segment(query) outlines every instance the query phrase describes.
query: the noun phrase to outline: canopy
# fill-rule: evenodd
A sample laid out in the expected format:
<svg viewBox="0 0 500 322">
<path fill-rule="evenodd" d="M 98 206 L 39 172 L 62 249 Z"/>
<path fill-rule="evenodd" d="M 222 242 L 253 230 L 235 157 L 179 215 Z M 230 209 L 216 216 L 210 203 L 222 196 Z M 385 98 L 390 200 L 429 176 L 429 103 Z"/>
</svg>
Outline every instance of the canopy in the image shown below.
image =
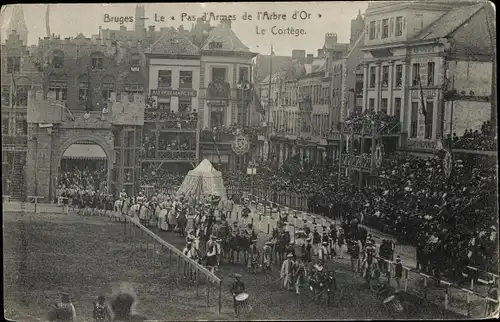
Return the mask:
<svg viewBox="0 0 500 322">
<path fill-rule="evenodd" d="M 106 155 L 103 149 L 99 145 L 93 144 L 73 144 L 64 152 L 63 159 L 75 159 L 102 160 L 106 160 Z"/>
<path fill-rule="evenodd" d="M 221 201 L 227 199 L 221 172 L 216 170 L 212 165 L 209 160 L 205 159 L 194 169 L 189 171 L 177 192 L 177 195 L 183 194 L 187 199 L 199 199 L 202 197 L 210 195 L 216 195 L 221 197 Z"/>
</svg>

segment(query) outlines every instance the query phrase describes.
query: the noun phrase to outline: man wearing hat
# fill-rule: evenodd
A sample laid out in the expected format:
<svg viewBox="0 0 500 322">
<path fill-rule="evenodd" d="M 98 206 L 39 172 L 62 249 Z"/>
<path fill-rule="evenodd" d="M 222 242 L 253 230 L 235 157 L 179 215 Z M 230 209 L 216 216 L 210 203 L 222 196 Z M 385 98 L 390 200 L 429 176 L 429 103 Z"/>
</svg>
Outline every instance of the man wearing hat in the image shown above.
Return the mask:
<svg viewBox="0 0 500 322">
<path fill-rule="evenodd" d="M 282 287 L 287 290 L 292 290 L 292 286 L 291 284 L 293 280 L 293 259 L 292 261 L 293 255 L 289 253 L 286 258 L 281 267 L 280 277 L 283 281 L 282 283 Z"/>
<path fill-rule="evenodd" d="M 398 293 L 400 289 L 400 282 L 402 277 L 403 267 L 402 262 L 401 264 L 401 259 L 399 255 L 397 255 L 396 258 L 396 262 L 394 267 L 395 273 L 396 289 L 396 293 Z"/>
<path fill-rule="evenodd" d="M 305 282 L 306 271 L 306 267 L 304 261 L 302 260 L 304 259 L 299 257 L 296 262 L 295 267 L 294 273 L 295 279 L 295 291 L 298 296 L 300 293 L 300 289 Z"/>
<path fill-rule="evenodd" d="M 332 256 L 336 256 L 335 246 L 337 239 L 337 230 L 334 224 L 332 224 L 330 225 L 329 234 L 330 248 Z"/>
<path fill-rule="evenodd" d="M 273 243 L 269 241 L 267 241 L 264 246 L 263 249 L 263 266 L 264 270 L 266 270 L 270 271 L 271 269 L 271 261 L 272 247 Z"/>
<path fill-rule="evenodd" d="M 237 316 L 239 315 L 239 310 L 238 303 L 236 300 L 236 296 L 237 296 L 245 291 L 245 286 L 243 282 L 241 280 L 241 275 L 239 274 L 234 274 L 235 280 L 232 284 L 231 287 L 231 293 L 233 297 L 233 305 L 236 317 Z"/>
<path fill-rule="evenodd" d="M 61 302 L 56 304 L 51 307 L 51 311 L 49 315 L 49 320 L 54 321 L 68 321 L 73 322 L 76 318 L 76 312 L 73 304 L 71 303 L 69 293 L 62 293 L 61 298 Z"/>
<path fill-rule="evenodd" d="M 318 252 L 318 261 L 324 265 L 326 264 L 328 257 L 328 244 L 325 240 L 325 242 L 323 242 L 321 247 Z"/>
<path fill-rule="evenodd" d="M 252 270 L 253 273 L 257 273 L 257 269 L 259 264 L 259 254 L 260 256 L 257 246 L 257 240 L 255 239 L 253 240 L 252 241 L 252 245 L 250 246 L 249 253 L 249 257 L 247 268 L 251 270 Z"/>
<path fill-rule="evenodd" d="M 312 260 L 313 250 L 311 242 L 313 238 L 309 237 L 306 239 L 306 243 L 304 249 L 304 261 L 307 263 L 311 263 Z"/>
<path fill-rule="evenodd" d="M 330 243 L 328 234 L 324 226 L 323 228 L 323 232 L 321 241 L 323 246 L 326 246 L 327 254 L 328 257 L 330 257 L 331 251 L 329 245 L 330 247 Z M 326 245 L 323 244 L 327 243 L 326 244 Z"/>
<path fill-rule="evenodd" d="M 99 296 L 98 297 L 97 302 L 94 302 L 93 313 L 93 318 L 95 322 L 107 321 L 111 321 L 111 314 L 109 309 L 105 304 L 105 296 L 101 295 Z"/>
<path fill-rule="evenodd" d="M 317 255 L 319 250 L 321 246 L 321 236 L 317 230 L 317 226 L 315 226 L 313 231 L 312 242 L 314 255 Z"/>
<path fill-rule="evenodd" d="M 214 269 L 217 264 L 217 255 L 216 250 L 217 252 L 216 241 L 216 236 L 212 235 L 211 234 L 210 239 L 207 243 L 206 248 L 207 246 L 207 265 L 210 269 L 211 272 L 214 273 Z"/>
</svg>

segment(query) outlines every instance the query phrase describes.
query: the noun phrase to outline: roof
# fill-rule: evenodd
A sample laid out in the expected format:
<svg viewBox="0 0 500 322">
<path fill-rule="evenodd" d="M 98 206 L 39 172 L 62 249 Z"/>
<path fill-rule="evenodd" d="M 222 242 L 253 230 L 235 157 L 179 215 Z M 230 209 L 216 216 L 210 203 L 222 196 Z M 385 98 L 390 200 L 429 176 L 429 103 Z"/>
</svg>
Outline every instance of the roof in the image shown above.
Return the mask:
<svg viewBox="0 0 500 322">
<path fill-rule="evenodd" d="M 259 54 L 256 58 L 257 81 L 262 80 L 269 76 L 271 65 L 272 60 L 272 67 L 273 71 L 277 71 L 281 70 L 289 64 L 293 62 L 292 57 L 288 56 L 279 56 L 273 55 L 271 60 L 269 55 L 263 55 Z"/>
<path fill-rule="evenodd" d="M 455 31 L 462 25 L 479 11 L 483 6 L 483 4 L 477 4 L 475 5 L 455 8 L 449 11 L 442 16 L 426 28 L 412 40 L 431 40 L 435 39 L 444 38 L 448 36 Z"/>
<path fill-rule="evenodd" d="M 188 176 L 205 177 L 222 177 L 221 172 L 216 170 L 208 159 L 204 159 L 195 169 L 191 170 L 188 172 Z"/>
<path fill-rule="evenodd" d="M 189 56 L 194 55 L 199 55 L 199 49 L 188 39 L 174 28 L 170 27 L 165 29 L 163 33 L 158 40 L 154 42 L 150 49 L 149 54 L 171 55 L 185 55 Z"/>
<path fill-rule="evenodd" d="M 494 41 L 490 32 L 494 33 L 496 29 L 496 22 L 494 18 L 493 7 L 486 4 L 483 6 L 484 10 L 480 10 L 456 30 L 448 36 L 450 43 L 452 43 L 455 50 L 455 54 L 459 55 L 474 56 L 478 55 L 487 56 L 493 55 L 492 48 Z"/>
<path fill-rule="evenodd" d="M 93 159 L 104 160 L 106 159 L 106 155 L 103 149 L 99 145 L 93 144 L 73 144 L 64 152 L 63 159 L 86 159 L 88 160 Z"/>
<path fill-rule="evenodd" d="M 358 46 L 359 44 L 363 45 L 364 44 L 364 40 L 365 32 L 364 30 L 360 35 L 356 41 L 353 45 L 349 52 L 347 53 L 346 57 L 350 57 L 351 55 Z"/>
<path fill-rule="evenodd" d="M 221 23 L 210 31 L 206 41 L 201 50 L 208 51 L 222 51 L 245 52 L 250 52 L 249 48 L 242 43 L 241 41 L 232 30 L 230 26 L 226 23 Z M 222 48 L 211 49 L 208 45 L 212 42 L 222 42 Z"/>
<path fill-rule="evenodd" d="M 279 70 L 273 73 L 271 80 L 272 83 L 279 79 L 286 80 L 292 80 L 301 76 L 305 74 L 306 72 L 304 65 L 297 61 L 289 61 L 282 65 Z M 265 80 L 260 81 L 265 84 L 269 82 L 269 75 L 263 79 Z"/>
</svg>

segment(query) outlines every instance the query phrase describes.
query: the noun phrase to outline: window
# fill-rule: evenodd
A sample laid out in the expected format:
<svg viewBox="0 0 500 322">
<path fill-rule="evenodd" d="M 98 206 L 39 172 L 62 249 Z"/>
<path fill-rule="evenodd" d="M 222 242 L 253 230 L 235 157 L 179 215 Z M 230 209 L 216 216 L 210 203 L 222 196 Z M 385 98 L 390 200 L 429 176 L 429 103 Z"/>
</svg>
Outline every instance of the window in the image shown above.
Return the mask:
<svg viewBox="0 0 500 322">
<path fill-rule="evenodd" d="M 140 67 L 140 54 L 134 53 L 133 55 L 132 53 L 131 60 L 131 67 Z"/>
<path fill-rule="evenodd" d="M 18 86 L 16 90 L 15 104 L 15 106 L 27 106 L 28 98 L 28 93 L 29 87 L 25 86 Z"/>
<path fill-rule="evenodd" d="M 412 85 L 414 86 L 418 86 L 420 83 L 420 64 L 418 63 L 416 63 L 412 65 Z"/>
<path fill-rule="evenodd" d="M 95 70 L 102 70 L 103 68 L 103 62 L 104 58 L 102 57 L 92 57 L 92 69 Z"/>
<path fill-rule="evenodd" d="M 161 98 L 159 102 L 158 103 L 158 109 L 167 111 L 168 112 L 170 111 L 171 107 L 170 102 L 170 98 Z"/>
<path fill-rule="evenodd" d="M 369 39 L 371 40 L 375 39 L 376 26 L 375 25 L 376 22 L 375 21 L 371 21 L 369 25 Z"/>
<path fill-rule="evenodd" d="M 410 133 L 410 137 L 413 138 L 417 137 L 417 130 L 418 110 L 418 105 L 419 105 L 418 101 L 414 101 L 412 102 L 411 111 L 411 117 L 410 126 L 411 124 Z"/>
<path fill-rule="evenodd" d="M 65 77 L 64 76 L 60 76 L 58 77 L 54 75 L 49 76 L 49 87 L 48 91 L 53 95 L 54 95 L 56 100 L 67 100 L 67 81 Z"/>
<path fill-rule="evenodd" d="M 392 35 L 394 34 L 394 18 L 391 18 L 390 21 L 390 30 L 389 34 Z"/>
<path fill-rule="evenodd" d="M 106 76 L 103 81 L 102 88 L 102 97 L 104 101 L 108 101 L 111 96 L 111 93 L 115 91 L 115 84 L 114 79 L 110 76 Z"/>
<path fill-rule="evenodd" d="M 20 57 L 8 57 L 7 60 L 7 72 L 9 73 L 20 72 Z"/>
<path fill-rule="evenodd" d="M 387 114 L 388 110 L 388 99 L 386 98 L 382 98 L 381 103 L 381 111 L 385 114 Z"/>
<path fill-rule="evenodd" d="M 1 105 L 2 107 L 11 105 L 10 104 L 10 86 L 4 86 L 2 87 L 1 98 Z"/>
<path fill-rule="evenodd" d="M 165 88 L 171 88 L 172 80 L 172 71 L 170 70 L 162 70 L 158 71 L 158 87 Z"/>
<path fill-rule="evenodd" d="M 79 100 L 81 101 L 85 101 L 87 97 L 88 93 L 88 77 L 85 75 L 83 75 L 79 77 Z"/>
<path fill-rule="evenodd" d="M 369 86 L 370 88 L 374 88 L 375 87 L 376 77 L 376 67 L 370 67 L 370 73 Z"/>
<path fill-rule="evenodd" d="M 396 17 L 396 27 L 395 34 L 396 36 L 400 36 L 402 35 L 403 27 L 403 21 L 402 16 L 398 16 L 400 17 Z"/>
<path fill-rule="evenodd" d="M 395 84 L 396 87 L 399 88 L 402 86 L 402 76 L 403 66 L 401 64 L 397 64 L 396 67 Z"/>
<path fill-rule="evenodd" d="M 193 87 L 192 84 L 192 71 L 180 71 L 179 82 L 179 88 L 187 88 L 191 89 Z"/>
<path fill-rule="evenodd" d="M 127 93 L 129 102 L 134 102 L 134 94 L 143 94 L 144 92 L 144 88 L 142 84 L 126 84 L 125 87 L 125 92 Z"/>
<path fill-rule="evenodd" d="M 184 114 L 191 112 L 192 102 L 192 98 L 190 97 L 179 97 L 179 107 L 178 109 L 179 113 Z"/>
<path fill-rule="evenodd" d="M 379 21 L 377 21 L 377 29 L 376 38 L 378 39 L 380 38 L 381 28 L 381 22 Z"/>
<path fill-rule="evenodd" d="M 64 54 L 62 51 L 58 50 L 56 50 L 53 55 L 53 59 L 52 63 L 54 68 L 62 68 L 64 64 Z"/>
<path fill-rule="evenodd" d="M 425 127 L 425 138 L 429 140 L 432 136 L 433 124 L 433 115 L 434 101 L 430 100 L 426 102 L 426 108 Z"/>
<path fill-rule="evenodd" d="M 244 81 L 250 81 L 249 74 L 249 68 L 247 67 L 239 67 L 239 73 L 238 82 L 241 83 Z"/>
<path fill-rule="evenodd" d="M 224 114 L 222 109 L 216 109 L 212 108 L 210 116 L 210 126 L 211 128 L 215 127 L 220 128 L 223 124 L 224 126 L 224 120 L 223 118 Z"/>
<path fill-rule="evenodd" d="M 372 112 L 375 108 L 375 100 L 374 98 L 370 98 L 369 101 L 369 110 L 372 110 Z"/>
<path fill-rule="evenodd" d="M 382 69 L 382 86 L 384 87 L 388 87 L 389 77 L 389 66 L 383 66 Z"/>
<path fill-rule="evenodd" d="M 209 43 L 209 49 L 222 49 L 223 47 L 223 42 L 216 42 L 214 41 Z"/>
<path fill-rule="evenodd" d="M 225 82 L 226 78 L 226 68 L 212 68 L 212 81 L 217 82 Z"/>
<path fill-rule="evenodd" d="M 430 86 L 434 85 L 434 79 L 435 67 L 435 63 L 433 62 L 429 62 L 427 68 L 427 85 Z"/>
<path fill-rule="evenodd" d="M 401 98 L 395 98 L 394 111 L 394 116 L 395 116 L 397 120 L 400 120 L 401 108 Z"/>
<path fill-rule="evenodd" d="M 389 19 L 383 19 L 382 22 L 382 38 L 387 38 L 389 35 Z"/>
</svg>

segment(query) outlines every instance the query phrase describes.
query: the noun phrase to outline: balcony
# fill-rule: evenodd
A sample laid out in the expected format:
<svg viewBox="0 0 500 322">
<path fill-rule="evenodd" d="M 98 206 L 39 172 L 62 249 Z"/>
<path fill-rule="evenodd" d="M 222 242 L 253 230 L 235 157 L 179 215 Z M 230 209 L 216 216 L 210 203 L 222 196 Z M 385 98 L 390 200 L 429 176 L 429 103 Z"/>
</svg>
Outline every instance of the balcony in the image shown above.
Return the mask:
<svg viewBox="0 0 500 322">
<path fill-rule="evenodd" d="M 213 81 L 209 83 L 206 94 L 208 99 L 230 99 L 231 97 L 231 88 L 229 83 L 227 82 L 217 82 Z"/>
<path fill-rule="evenodd" d="M 214 135 L 215 135 L 215 139 L 216 143 L 220 143 L 222 142 L 229 143 L 233 141 L 235 137 L 232 131 L 222 132 L 217 132 L 214 134 L 214 132 L 210 130 L 202 130 L 200 134 L 200 142 L 208 142 L 212 143 L 214 139 Z"/>
<path fill-rule="evenodd" d="M 341 166 L 348 168 L 350 164 L 352 168 L 356 169 L 360 169 L 366 171 L 370 171 L 371 169 L 371 155 L 369 154 L 357 155 L 350 155 L 345 154 L 341 155 Z"/>
<path fill-rule="evenodd" d="M 347 121 L 341 124 L 343 134 L 357 135 L 370 136 L 374 134 L 377 135 L 397 135 L 401 133 L 401 122 L 379 121 L 364 120 L 360 121 Z"/>
<path fill-rule="evenodd" d="M 196 151 L 188 150 L 158 150 L 158 159 L 161 160 L 169 160 L 188 161 L 192 161 L 197 159 L 196 155 Z"/>
<path fill-rule="evenodd" d="M 109 114 L 103 114 L 99 111 L 91 111 L 87 114 L 83 111 L 74 111 L 70 114 L 66 109 L 63 114 L 63 121 L 60 128 L 85 129 L 111 129 L 111 121 L 110 123 L 111 115 Z"/>
<path fill-rule="evenodd" d="M 26 135 L 20 136 L 13 136 L 3 135 L 2 133 L 2 148 L 9 147 L 7 148 L 22 147 L 26 147 L 27 145 L 27 137 Z"/>
</svg>

